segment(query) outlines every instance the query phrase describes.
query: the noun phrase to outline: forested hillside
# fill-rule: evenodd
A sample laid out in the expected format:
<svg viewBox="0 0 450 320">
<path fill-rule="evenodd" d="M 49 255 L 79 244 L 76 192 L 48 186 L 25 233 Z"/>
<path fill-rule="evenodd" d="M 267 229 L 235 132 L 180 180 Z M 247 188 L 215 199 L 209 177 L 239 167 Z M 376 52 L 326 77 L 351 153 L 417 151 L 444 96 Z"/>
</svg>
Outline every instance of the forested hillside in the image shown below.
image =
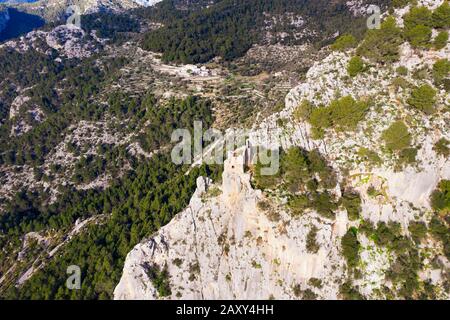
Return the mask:
<svg viewBox="0 0 450 320">
<path fill-rule="evenodd" d="M 358 36 L 362 34 L 366 26 L 366 18 L 354 15 L 346 5 L 346 1 L 337 1 L 317 0 L 313 1 L 301 0 L 250 0 L 246 1 L 230 0 L 217 1 L 210 7 L 178 18 L 170 17 L 161 21 L 166 25 L 162 28 L 148 33 L 143 43 L 144 48 L 164 53 L 163 58 L 167 61 L 177 61 L 185 63 L 192 63 L 205 62 L 216 56 L 229 60 L 242 56 L 254 43 L 282 43 L 291 45 L 308 42 L 316 43 L 320 46 L 330 41 L 336 33 L 353 33 Z M 381 0 L 370 2 L 383 7 L 389 2 Z"/>
</svg>

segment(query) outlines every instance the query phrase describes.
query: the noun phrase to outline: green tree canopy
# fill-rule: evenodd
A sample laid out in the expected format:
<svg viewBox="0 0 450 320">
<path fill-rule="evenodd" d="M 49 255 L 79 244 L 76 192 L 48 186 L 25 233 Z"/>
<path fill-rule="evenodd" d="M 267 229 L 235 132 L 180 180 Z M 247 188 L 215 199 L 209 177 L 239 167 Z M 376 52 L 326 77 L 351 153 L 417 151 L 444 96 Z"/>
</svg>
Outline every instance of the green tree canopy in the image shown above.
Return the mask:
<svg viewBox="0 0 450 320">
<path fill-rule="evenodd" d="M 432 14 L 432 23 L 435 28 L 449 28 L 450 26 L 450 5 L 448 1 L 444 1 L 442 5 L 435 9 L 433 13 Z"/>
<path fill-rule="evenodd" d="M 428 114 L 434 113 L 434 108 L 436 92 L 429 84 L 425 84 L 417 88 L 412 91 L 411 96 L 408 100 L 408 104 L 419 110 L 420 110 Z"/>
<path fill-rule="evenodd" d="M 302 100 L 302 101 L 299 106 L 295 109 L 293 114 L 296 121 L 300 122 L 301 121 L 309 120 L 312 112 L 314 108 L 313 104 L 310 101 L 306 100 Z"/>
<path fill-rule="evenodd" d="M 357 39 L 352 35 L 348 34 L 347 34 L 340 36 L 331 46 L 332 50 L 339 51 L 345 51 L 352 48 L 356 47 L 357 43 Z"/>
<path fill-rule="evenodd" d="M 349 96 L 345 96 L 337 100 L 332 101 L 329 107 L 331 115 L 331 120 L 333 125 L 337 131 L 354 131 L 359 123 L 364 117 L 368 109 L 368 103 L 361 101 L 356 101 L 353 97 Z"/>
<path fill-rule="evenodd" d="M 435 84 L 439 86 L 443 83 L 444 79 L 449 77 L 450 71 L 450 61 L 447 59 L 441 59 L 437 61 L 436 61 L 434 65 L 433 66 L 433 76 Z"/>
<path fill-rule="evenodd" d="M 357 51 L 357 54 L 367 58 L 378 63 L 389 63 L 398 60 L 399 56 L 399 45 L 403 42 L 401 29 L 397 27 L 395 18 L 389 16 L 381 25 L 381 29 L 368 30 L 364 39 Z"/>
<path fill-rule="evenodd" d="M 411 144 L 411 135 L 408 130 L 408 127 L 401 121 L 396 121 L 387 129 L 382 133 L 382 138 L 385 142 L 387 148 L 392 151 L 399 151 L 410 146 Z"/>
<path fill-rule="evenodd" d="M 432 193 L 431 198 L 431 202 L 433 209 L 439 212 L 443 212 L 448 214 L 450 211 L 450 180 L 441 180 L 438 185 L 438 188 Z"/>
<path fill-rule="evenodd" d="M 439 155 L 441 155 L 445 157 L 449 157 L 450 155 L 450 149 L 449 144 L 450 146 L 450 141 L 445 138 L 442 138 L 434 145 L 433 150 Z"/>
<path fill-rule="evenodd" d="M 365 70 L 366 68 L 364 62 L 360 57 L 356 56 L 352 58 L 351 58 L 348 65 L 347 70 L 350 76 L 353 77 L 354 77 Z"/>
<path fill-rule="evenodd" d="M 447 44 L 449 37 L 448 31 L 442 31 L 438 33 L 434 40 L 434 47 L 435 49 L 439 50 L 445 47 Z"/>
<path fill-rule="evenodd" d="M 352 268 L 356 267 L 359 261 L 359 254 L 360 244 L 357 238 L 357 230 L 353 227 L 348 230 L 346 234 L 342 237 L 341 242 L 343 256 L 346 258 L 348 266 Z"/>
<path fill-rule="evenodd" d="M 421 7 L 412 7 L 408 13 L 407 13 L 403 16 L 405 29 L 409 30 L 419 25 L 427 26 L 430 27 L 433 25 L 432 20 L 432 13 L 428 8 L 424 6 L 419 6 Z"/>
<path fill-rule="evenodd" d="M 352 96 L 346 96 L 339 99 L 333 100 L 328 107 L 320 107 L 313 109 L 310 119 L 310 123 L 315 131 L 319 133 L 323 133 L 324 129 L 331 127 L 340 132 L 355 131 L 358 124 L 364 117 L 369 107 L 369 103 L 362 101 L 356 101 Z"/>
<path fill-rule="evenodd" d="M 423 25 L 417 25 L 413 27 L 406 30 L 405 35 L 407 39 L 413 47 L 418 48 L 424 48 L 429 47 L 432 34 L 432 30 L 430 27 Z"/>
</svg>

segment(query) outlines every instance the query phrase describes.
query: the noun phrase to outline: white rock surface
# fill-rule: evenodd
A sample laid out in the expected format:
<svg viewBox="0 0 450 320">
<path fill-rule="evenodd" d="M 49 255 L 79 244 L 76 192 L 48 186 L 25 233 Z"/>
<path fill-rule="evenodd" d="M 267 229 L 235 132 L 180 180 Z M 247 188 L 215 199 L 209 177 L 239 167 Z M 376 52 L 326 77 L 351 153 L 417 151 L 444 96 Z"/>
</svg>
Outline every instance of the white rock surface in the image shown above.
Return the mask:
<svg viewBox="0 0 450 320">
<path fill-rule="evenodd" d="M 337 287 L 335 279 L 344 273 L 342 260 L 338 255 L 338 235 L 334 231 L 333 222 L 323 220 L 313 213 L 297 219 L 291 219 L 289 215 L 281 210 L 279 220 L 271 221 L 268 217 L 268 213 L 260 210 L 257 203 L 265 198 L 261 192 L 251 187 L 249 174 L 244 172 L 242 164 L 243 155 L 236 154 L 226 160 L 220 195 L 216 195 L 217 187 L 202 178 L 197 179 L 198 188 L 191 200 L 189 207 L 149 239 L 136 246 L 127 256 L 122 277 L 114 292 L 115 299 L 157 299 L 158 296 L 146 272 L 146 267 L 155 264 L 162 268 L 167 265 L 172 285 L 172 295 L 168 298 L 193 299 L 266 299 L 272 296 L 279 299 L 296 299 L 292 287 L 298 284 L 304 289 L 308 287 L 307 282 L 312 277 L 323 279 L 324 287 L 318 294 L 321 298 L 333 299 L 337 297 Z M 319 227 L 317 239 L 321 247 L 316 255 L 306 252 L 306 235 L 313 223 Z M 182 263 L 179 267 L 174 263 L 175 259 L 180 259 Z M 341 216 L 340 223 L 346 224 L 346 216 Z"/>
</svg>

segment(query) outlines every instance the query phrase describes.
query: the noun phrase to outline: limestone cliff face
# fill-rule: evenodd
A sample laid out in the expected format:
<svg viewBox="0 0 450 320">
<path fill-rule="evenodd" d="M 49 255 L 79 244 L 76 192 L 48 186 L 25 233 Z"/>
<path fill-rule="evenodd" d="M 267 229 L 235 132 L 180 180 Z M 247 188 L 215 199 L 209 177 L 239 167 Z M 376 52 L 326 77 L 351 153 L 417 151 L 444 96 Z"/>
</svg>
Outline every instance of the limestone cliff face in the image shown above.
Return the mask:
<svg viewBox="0 0 450 320">
<path fill-rule="evenodd" d="M 166 298 L 179 299 L 267 299 L 271 297 L 279 299 L 292 299 L 296 297 L 292 288 L 298 284 L 306 285 L 310 278 L 321 278 L 324 286 L 318 293 L 323 298 L 336 298 L 337 294 L 336 280 L 342 274 L 343 261 L 339 258 L 337 238 L 346 230 L 346 213 L 341 213 L 337 222 L 324 221 L 318 216 L 313 214 L 297 219 L 293 219 L 281 209 L 274 207 L 261 209 L 260 204 L 265 198 L 261 192 L 252 188 L 250 184 L 250 175 L 244 171 L 242 149 L 225 161 L 222 186 L 211 185 L 208 180 L 200 177 L 197 182 L 198 186 L 188 208 L 174 218 L 174 220 L 149 239 L 136 246 L 128 255 L 125 263 L 123 276 L 114 292 L 115 299 L 154 299 L 159 298 L 146 271 L 146 266 L 157 264 L 161 268 L 166 264 L 170 275 L 172 295 Z M 319 229 L 317 239 L 322 247 L 316 254 L 308 254 L 306 248 L 306 235 L 312 225 L 317 225 Z"/>
</svg>

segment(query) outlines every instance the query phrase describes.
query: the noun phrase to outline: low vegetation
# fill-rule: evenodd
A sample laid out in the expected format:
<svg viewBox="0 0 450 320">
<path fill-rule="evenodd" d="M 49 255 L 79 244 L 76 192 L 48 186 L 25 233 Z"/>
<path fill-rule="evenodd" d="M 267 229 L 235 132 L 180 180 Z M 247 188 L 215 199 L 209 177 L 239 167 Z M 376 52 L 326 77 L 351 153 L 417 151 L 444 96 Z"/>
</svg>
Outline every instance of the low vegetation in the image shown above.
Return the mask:
<svg viewBox="0 0 450 320">
<path fill-rule="evenodd" d="M 405 123 L 401 121 L 396 121 L 387 129 L 383 132 L 382 137 L 385 143 L 387 149 L 394 152 L 397 152 L 409 147 L 411 144 L 412 138 Z"/>
<path fill-rule="evenodd" d="M 352 58 L 351 58 L 348 65 L 347 69 L 348 73 L 351 77 L 354 77 L 361 73 L 365 71 L 366 67 L 364 62 L 360 57 L 356 56 Z"/>
<path fill-rule="evenodd" d="M 313 128 L 313 136 L 316 138 L 323 138 L 326 129 L 331 128 L 338 132 L 342 132 L 355 131 L 359 122 L 363 119 L 369 108 L 369 103 L 365 101 L 358 101 L 350 96 L 346 96 L 332 101 L 329 106 L 323 107 L 317 107 L 313 109 L 309 118 L 309 121 Z"/>
<path fill-rule="evenodd" d="M 347 262 L 348 267 L 351 269 L 355 268 L 358 265 L 360 258 L 359 256 L 360 244 L 357 238 L 357 234 L 358 230 L 352 226 L 347 232 L 341 239 L 342 253 Z"/>
<path fill-rule="evenodd" d="M 317 242 L 317 234 L 318 230 L 316 226 L 313 225 L 307 235 L 306 242 L 306 248 L 309 253 L 313 253 L 313 254 L 317 253 L 320 248 L 319 244 Z"/>
<path fill-rule="evenodd" d="M 432 114 L 435 110 L 434 106 L 436 99 L 436 90 L 429 85 L 426 84 L 414 89 L 411 94 L 411 96 L 407 101 L 409 105 L 427 114 Z"/>
<path fill-rule="evenodd" d="M 377 63 L 386 64 L 398 60 L 399 56 L 399 45 L 403 42 L 402 35 L 402 30 L 397 26 L 394 17 L 389 17 L 381 23 L 381 28 L 369 30 L 361 44 L 357 50 L 357 54 Z"/>
<path fill-rule="evenodd" d="M 357 46 L 358 42 L 356 38 L 352 35 L 350 34 L 346 34 L 337 38 L 335 42 L 331 45 L 331 48 L 336 51 L 345 51 L 349 49 L 354 48 Z"/>
<path fill-rule="evenodd" d="M 450 155 L 450 141 L 445 138 L 442 138 L 438 140 L 434 146 L 433 149 L 438 155 L 445 157 L 449 157 Z"/>
<path fill-rule="evenodd" d="M 158 297 L 166 297 L 172 294 L 169 275 L 168 270 L 166 265 L 161 269 L 158 265 L 154 264 L 146 267 L 146 271 L 149 278 L 153 286 L 156 290 L 158 294 Z"/>
</svg>

